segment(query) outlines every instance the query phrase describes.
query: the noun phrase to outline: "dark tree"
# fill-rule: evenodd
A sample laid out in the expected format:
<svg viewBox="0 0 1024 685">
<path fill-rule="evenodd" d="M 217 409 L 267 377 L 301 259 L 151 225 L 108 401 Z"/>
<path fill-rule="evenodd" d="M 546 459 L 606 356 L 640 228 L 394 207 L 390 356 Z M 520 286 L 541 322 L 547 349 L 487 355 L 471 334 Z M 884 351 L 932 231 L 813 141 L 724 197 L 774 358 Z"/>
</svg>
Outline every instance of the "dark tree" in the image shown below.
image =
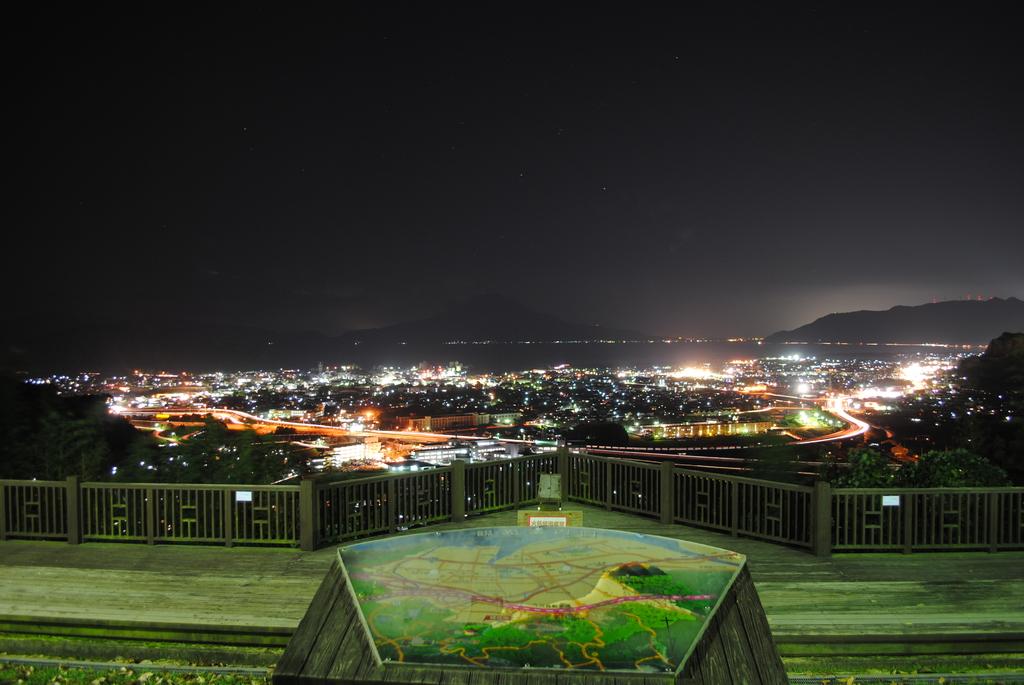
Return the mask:
<svg viewBox="0 0 1024 685">
<path fill-rule="evenodd" d="M 129 453 L 139 436 L 127 421 L 110 415 L 106 409 L 106 396 L 59 397 L 51 386 L 27 384 L 13 378 L 0 378 L 0 477 L 14 478 L 62 479 L 70 475 L 77 475 L 84 479 L 94 480 L 102 478 Z"/>
<path fill-rule="evenodd" d="M 221 422 L 209 419 L 202 429 L 189 428 L 192 434 L 173 445 L 165 443 L 161 446 L 152 441 L 148 445 L 139 447 L 117 472 L 118 480 L 127 480 L 193 483 L 240 483 L 267 484 L 283 478 L 292 473 L 304 473 L 306 469 L 305 451 L 281 436 L 262 436 L 251 430 L 230 430 Z"/>
<path fill-rule="evenodd" d="M 885 454 L 870 448 L 851 450 L 847 458 L 848 466 L 844 468 L 836 463 L 827 463 L 824 477 L 835 486 L 857 488 L 902 487 L 987 487 L 1006 485 L 1009 481 L 1005 471 L 978 455 L 962 449 L 925 452 L 917 460 L 898 466 L 891 462 Z"/>
<path fill-rule="evenodd" d="M 1000 394 L 1013 394 L 1018 395 L 1024 393 L 1024 333 L 1014 333 L 1006 332 L 990 342 L 984 354 L 979 357 L 970 357 L 963 360 L 960 365 L 959 370 L 964 379 L 965 386 Z"/>
<path fill-rule="evenodd" d="M 628 433 L 622 425 L 614 422 L 596 422 L 592 423 L 583 423 L 576 426 L 566 433 L 565 439 L 572 443 L 617 446 L 626 446 L 630 443 Z"/>
<path fill-rule="evenodd" d="M 898 482 L 902 485 L 913 487 L 991 487 L 1008 485 L 1009 481 L 1005 471 L 978 455 L 962 449 L 942 451 L 933 451 L 922 454 L 919 459 L 901 467 L 898 473 Z"/>
</svg>

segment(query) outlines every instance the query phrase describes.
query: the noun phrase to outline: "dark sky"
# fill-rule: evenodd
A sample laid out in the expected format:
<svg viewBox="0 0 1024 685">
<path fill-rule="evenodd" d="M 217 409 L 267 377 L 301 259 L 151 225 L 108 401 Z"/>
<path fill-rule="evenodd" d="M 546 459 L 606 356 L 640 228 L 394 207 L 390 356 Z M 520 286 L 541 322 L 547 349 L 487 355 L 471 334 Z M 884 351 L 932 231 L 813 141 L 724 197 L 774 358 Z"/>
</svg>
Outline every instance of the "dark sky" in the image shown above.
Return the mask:
<svg viewBox="0 0 1024 685">
<path fill-rule="evenodd" d="M 766 334 L 831 312 L 977 295 L 1024 296 L 1024 26 L 1008 14 L 1010 3 L 959 3 L 954 13 L 925 4 L 884 9 L 853 2 L 699 10 L 669 14 L 629 2 L 610 7 L 495 5 L 486 10 L 437 3 L 337 8 L 329 15 L 236 9 L 186 16 L 46 10 L 7 28 L 9 217 L 2 264 L 7 316 L 41 312 L 74 319 L 108 311 L 139 318 L 172 311 L 176 318 L 338 331 L 414 318 L 474 292 L 497 292 L 572 320 L 681 336 Z"/>
</svg>

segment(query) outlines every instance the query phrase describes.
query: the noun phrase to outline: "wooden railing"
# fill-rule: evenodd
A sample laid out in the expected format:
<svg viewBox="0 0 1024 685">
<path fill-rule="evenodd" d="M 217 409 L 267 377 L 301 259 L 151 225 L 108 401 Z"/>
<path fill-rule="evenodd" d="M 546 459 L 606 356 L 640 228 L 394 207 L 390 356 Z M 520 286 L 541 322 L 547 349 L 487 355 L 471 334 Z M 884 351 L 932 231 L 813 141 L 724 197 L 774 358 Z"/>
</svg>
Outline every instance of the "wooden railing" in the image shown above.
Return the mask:
<svg viewBox="0 0 1024 685">
<path fill-rule="evenodd" d="M 452 483 L 454 467 L 446 467 L 415 473 L 382 476 L 319 484 L 311 480 L 303 481 L 303 494 L 312 497 L 316 503 L 312 530 L 305 531 L 311 535 L 302 546 L 311 548 L 361 537 L 390 533 L 416 526 L 452 520 Z"/>
<path fill-rule="evenodd" d="M 656 464 L 589 455 L 576 455 L 568 463 L 568 499 L 660 519 L 664 523 L 679 523 L 805 547 L 813 547 L 813 525 L 814 489 L 810 487 L 678 469 L 669 461 Z"/>
<path fill-rule="evenodd" d="M 666 461 L 654 463 L 562 451 L 482 463 L 456 462 L 450 467 L 337 481 L 313 478 L 291 486 L 83 483 L 73 476 L 65 481 L 0 481 L 0 540 L 8 538 L 79 541 L 285 545 L 310 549 L 355 539 L 448 522 L 536 502 L 542 473 L 561 473 L 563 499 L 676 523 L 810 549 L 821 556 L 836 551 L 918 551 L 942 549 L 1024 550 L 1024 488 L 898 489 L 833 489 L 821 481 L 810 487 L 687 470 Z"/>
<path fill-rule="evenodd" d="M 465 465 L 465 514 L 485 513 L 510 508 L 536 501 L 540 474 L 557 472 L 558 460 L 554 454 L 545 454 L 514 459 L 471 464 Z"/>
<path fill-rule="evenodd" d="M 467 516 L 516 507 L 536 501 L 540 473 L 556 472 L 559 463 L 553 453 L 471 464 L 456 462 L 451 466 L 415 472 L 331 482 L 304 481 L 303 486 L 316 505 L 302 546 L 311 548 L 356 538 L 401 531 L 414 527 L 462 519 Z"/>
<path fill-rule="evenodd" d="M 84 540 L 101 541 L 172 542 L 235 544 L 299 544 L 299 486 L 289 486 L 99 483 L 79 483 L 75 476 L 64 481 L 0 481 L 0 538 L 38 538 L 64 540 L 74 543 Z"/>
<path fill-rule="evenodd" d="M 1024 547 L 1024 488 L 929 488 L 925 489 L 837 489 L 832 492 L 832 550 L 911 551 L 941 549 L 987 549 L 992 551 Z"/>
<path fill-rule="evenodd" d="M 5 534 L 10 537 L 46 539 L 68 539 L 68 506 L 67 497 L 69 481 L 42 481 L 8 480 L 0 482 L 0 540 Z"/>
<path fill-rule="evenodd" d="M 162 542 L 182 542 L 238 544 L 297 544 L 298 540 L 299 486 L 125 484 L 85 483 L 81 485 L 81 504 L 80 527 L 82 540 Z"/>
<path fill-rule="evenodd" d="M 671 474 L 672 462 L 665 462 L 661 465 L 629 460 L 581 454 L 572 456 L 567 463 L 567 495 L 570 500 L 603 506 L 610 510 L 616 510 L 654 517 L 662 517 L 662 479 L 666 473 Z"/>
<path fill-rule="evenodd" d="M 673 522 L 720 530 L 734 534 L 805 547 L 813 547 L 813 522 L 814 488 L 782 483 L 680 470 L 674 473 L 673 496 Z"/>
</svg>

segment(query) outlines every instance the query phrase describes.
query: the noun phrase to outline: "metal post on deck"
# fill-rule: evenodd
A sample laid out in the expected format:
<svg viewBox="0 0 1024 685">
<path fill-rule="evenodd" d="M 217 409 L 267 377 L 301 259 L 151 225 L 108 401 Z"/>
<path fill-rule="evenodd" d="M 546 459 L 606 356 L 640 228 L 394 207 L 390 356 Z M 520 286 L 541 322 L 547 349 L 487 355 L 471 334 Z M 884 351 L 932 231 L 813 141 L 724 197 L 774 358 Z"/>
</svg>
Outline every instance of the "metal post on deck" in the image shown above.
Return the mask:
<svg viewBox="0 0 1024 685">
<path fill-rule="evenodd" d="M 316 523 L 316 502 L 315 481 L 309 478 L 305 478 L 300 481 L 299 500 L 299 524 L 300 548 L 304 551 L 313 551 L 317 548 Z"/>
<path fill-rule="evenodd" d="M 453 522 L 461 522 L 465 519 L 466 513 L 466 462 L 457 459 L 452 461 L 451 467 L 452 469 L 451 475 L 452 479 L 451 488 L 451 516 Z"/>
<path fill-rule="evenodd" d="M 77 475 L 67 476 L 66 483 L 66 514 L 67 542 L 70 544 L 79 544 L 81 540 L 81 533 L 79 511 L 79 479 Z"/>
<path fill-rule="evenodd" d="M 831 487 L 829 483 L 824 481 L 818 481 L 814 483 L 813 506 L 814 515 L 812 527 L 813 535 L 813 550 L 817 556 L 831 556 L 832 510 L 832 504 Z"/>
<path fill-rule="evenodd" d="M 671 524 L 674 519 L 674 466 L 671 461 L 665 460 L 660 465 L 660 522 L 664 524 Z"/>
</svg>

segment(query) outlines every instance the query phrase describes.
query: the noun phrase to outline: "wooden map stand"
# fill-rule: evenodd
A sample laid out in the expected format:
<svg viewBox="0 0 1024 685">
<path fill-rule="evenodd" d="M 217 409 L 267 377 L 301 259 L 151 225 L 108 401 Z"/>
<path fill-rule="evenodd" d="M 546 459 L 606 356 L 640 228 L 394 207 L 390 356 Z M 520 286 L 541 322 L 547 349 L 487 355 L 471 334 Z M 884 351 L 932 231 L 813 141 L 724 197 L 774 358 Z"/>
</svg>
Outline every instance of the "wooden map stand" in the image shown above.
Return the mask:
<svg viewBox="0 0 1024 685">
<path fill-rule="evenodd" d="M 782 685 L 788 682 L 780 656 L 773 642 L 765 614 L 745 563 L 678 675 L 534 668 L 514 669 L 456 668 L 441 665 L 378 663 L 351 590 L 346 584 L 344 572 L 336 559 L 318 590 L 272 675 L 274 685 L 325 683 L 433 685 L 483 685 L 489 683 L 505 685 L 750 685 Z"/>
</svg>

